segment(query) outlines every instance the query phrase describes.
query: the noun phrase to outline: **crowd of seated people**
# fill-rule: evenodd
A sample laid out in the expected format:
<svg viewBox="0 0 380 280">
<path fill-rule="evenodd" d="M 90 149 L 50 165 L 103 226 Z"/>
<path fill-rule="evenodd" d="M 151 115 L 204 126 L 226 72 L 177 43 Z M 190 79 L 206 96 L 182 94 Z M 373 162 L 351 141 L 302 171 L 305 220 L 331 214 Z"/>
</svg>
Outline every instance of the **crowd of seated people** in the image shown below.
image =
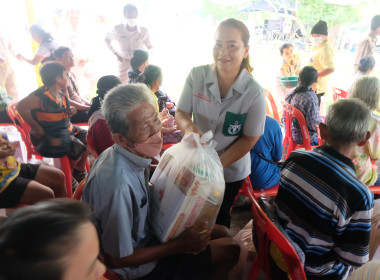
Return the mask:
<svg viewBox="0 0 380 280">
<path fill-rule="evenodd" d="M 57 158 L 69 156 L 74 186 L 86 179 L 81 202 L 54 199 L 66 197 L 65 175 L 59 169 L 44 165 L 24 164 L 14 159 L 15 150 L 9 141 L 0 137 L 0 209 L 40 203 L 17 210 L 0 224 L 0 279 L 100 279 L 105 269 L 98 259 L 99 251 L 105 264 L 123 279 L 226 279 L 239 259 L 240 247 L 232 238 L 229 229 L 231 221 L 230 209 L 246 177 L 250 177 L 253 189 L 265 189 L 279 184 L 278 194 L 274 202 L 281 225 L 306 254 L 304 269 L 308 279 L 346 279 L 352 271 L 369 260 L 369 240 L 374 199 L 368 187 L 380 184 L 377 170 L 379 117 L 376 113 L 380 97 L 380 80 L 370 75 L 374 67 L 374 57 L 367 56 L 360 60 L 357 73 L 349 90 L 349 98 L 330 105 L 324 124 L 320 116 L 320 103 L 314 90 L 321 72 L 312 66 L 303 67 L 291 44 L 283 44 L 280 49 L 283 60 L 280 77 L 298 76 L 298 85 L 283 94 L 285 102 L 299 109 L 305 118 L 312 146 L 317 146 L 319 136 L 323 139 L 323 145 L 311 151 L 294 151 L 285 161 L 280 163 L 283 154 L 281 124 L 265 115 L 265 97 L 263 89 L 252 76 L 249 61 L 249 31 L 243 23 L 234 19 L 227 19 L 220 24 L 216 32 L 213 51 L 214 63 L 193 68 L 187 78 L 178 105 L 160 89 L 163 78 L 162 68 L 149 63 L 149 52 L 143 49 L 134 49 L 128 72 L 129 85 L 123 85 L 118 77 L 111 75 L 101 77 L 97 84 L 97 95 L 90 102 L 80 95 L 75 77 L 71 72 L 74 62 L 71 48 L 56 45 L 51 36 L 38 26 L 30 28 L 34 40 L 40 45 L 33 59 L 20 58 L 33 65 L 42 62 L 40 73 L 43 85 L 18 102 L 16 107 L 21 116 L 30 126 L 30 139 L 41 156 Z M 153 159 L 158 160 L 163 143 L 179 143 L 185 133 L 195 132 L 201 135 L 211 129 L 225 174 L 226 192 L 214 228 L 190 227 L 175 239 L 162 243 L 153 235 L 150 225 L 149 168 Z M 302 145 L 301 126 L 294 120 L 291 128 L 293 140 Z M 97 158 L 88 174 L 85 165 L 91 150 Z M 319 23 L 318 31 L 324 33 L 324 23 Z M 88 124 L 88 131 L 74 124 Z"/>
</svg>

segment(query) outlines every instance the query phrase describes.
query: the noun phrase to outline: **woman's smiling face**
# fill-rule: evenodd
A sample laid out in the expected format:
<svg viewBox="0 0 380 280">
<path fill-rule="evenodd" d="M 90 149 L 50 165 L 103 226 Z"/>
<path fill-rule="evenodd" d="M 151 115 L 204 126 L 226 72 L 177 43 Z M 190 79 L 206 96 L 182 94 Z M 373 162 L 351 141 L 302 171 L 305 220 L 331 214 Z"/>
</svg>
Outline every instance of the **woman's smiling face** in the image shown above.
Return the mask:
<svg viewBox="0 0 380 280">
<path fill-rule="evenodd" d="M 214 46 L 213 51 L 214 61 L 218 71 L 229 72 L 239 72 L 240 70 L 243 59 L 248 57 L 249 47 L 244 45 L 240 31 L 233 27 L 229 27 L 225 26 L 219 28 L 216 33 Z"/>
</svg>

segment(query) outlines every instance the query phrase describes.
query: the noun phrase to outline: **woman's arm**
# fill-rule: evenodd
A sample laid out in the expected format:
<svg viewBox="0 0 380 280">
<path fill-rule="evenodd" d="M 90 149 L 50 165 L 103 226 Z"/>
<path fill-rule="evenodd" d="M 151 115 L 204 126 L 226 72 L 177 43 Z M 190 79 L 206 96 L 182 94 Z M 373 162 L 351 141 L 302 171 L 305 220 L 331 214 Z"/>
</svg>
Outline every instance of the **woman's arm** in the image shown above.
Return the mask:
<svg viewBox="0 0 380 280">
<path fill-rule="evenodd" d="M 40 108 L 40 99 L 36 96 L 34 94 L 30 94 L 19 102 L 16 107 L 21 116 L 31 127 L 31 134 L 38 139 L 42 138 L 45 134 L 44 130 L 43 129 L 39 124 L 39 123 L 34 120 L 31 114 L 31 110 Z"/>
<path fill-rule="evenodd" d="M 85 104 L 82 104 L 71 99 L 69 99 L 70 104 L 76 109 L 78 110 L 87 111 L 90 109 L 90 106 Z"/>
<path fill-rule="evenodd" d="M 223 168 L 225 168 L 229 166 L 233 163 L 237 161 L 247 154 L 254 146 L 257 142 L 261 136 L 252 136 L 254 137 L 248 136 L 243 134 L 240 138 L 229 147 L 220 157 L 221 162 L 223 166 Z"/>
<path fill-rule="evenodd" d="M 23 60 L 32 65 L 37 65 L 46 57 L 38 56 L 40 55 L 35 55 L 32 59 L 28 59 L 21 55 L 19 55 L 18 58 Z"/>
<path fill-rule="evenodd" d="M 335 68 L 325 68 L 327 69 L 323 69 L 319 71 L 318 72 L 318 76 L 319 78 L 322 77 L 326 76 L 334 72 L 335 70 Z"/>
<path fill-rule="evenodd" d="M 203 134 L 203 132 L 195 125 L 191 119 L 192 113 L 187 113 L 177 108 L 175 116 L 175 120 L 178 127 L 178 128 L 182 130 L 182 132 L 186 134 L 192 132 L 199 134 L 201 137 Z"/>
</svg>

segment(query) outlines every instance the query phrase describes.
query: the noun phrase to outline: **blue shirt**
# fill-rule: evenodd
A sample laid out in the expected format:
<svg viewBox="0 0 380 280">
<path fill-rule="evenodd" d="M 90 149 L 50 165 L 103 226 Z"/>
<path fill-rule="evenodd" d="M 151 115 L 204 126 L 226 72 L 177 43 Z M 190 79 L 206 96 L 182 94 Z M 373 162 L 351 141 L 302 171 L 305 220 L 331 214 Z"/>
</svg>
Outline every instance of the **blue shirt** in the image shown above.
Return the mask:
<svg viewBox="0 0 380 280">
<path fill-rule="evenodd" d="M 153 235 L 149 229 L 149 198 L 147 186 L 147 179 L 144 173 L 146 168 L 149 167 L 151 160 L 140 157 L 115 144 L 103 152 L 95 162 L 88 176 L 86 184 L 83 191 L 82 200 L 92 208 L 95 218 L 95 225 L 97 228 L 100 239 L 102 250 L 113 257 L 122 258 L 131 255 L 135 248 L 150 246 L 153 239 Z M 138 266 L 112 270 L 122 275 L 124 279 L 136 279 L 142 277 L 151 272 L 156 265 L 156 261 Z"/>
<path fill-rule="evenodd" d="M 279 161 L 282 156 L 282 134 L 280 126 L 278 122 L 272 118 L 267 116 L 266 118 L 264 134 L 263 134 L 250 152 L 251 156 L 251 171 L 250 178 L 252 185 L 253 189 L 263 189 L 274 186 L 279 183 L 280 179 L 280 167 L 265 160 L 258 156 L 254 151 L 263 155 L 266 159 L 274 161 Z"/>
</svg>

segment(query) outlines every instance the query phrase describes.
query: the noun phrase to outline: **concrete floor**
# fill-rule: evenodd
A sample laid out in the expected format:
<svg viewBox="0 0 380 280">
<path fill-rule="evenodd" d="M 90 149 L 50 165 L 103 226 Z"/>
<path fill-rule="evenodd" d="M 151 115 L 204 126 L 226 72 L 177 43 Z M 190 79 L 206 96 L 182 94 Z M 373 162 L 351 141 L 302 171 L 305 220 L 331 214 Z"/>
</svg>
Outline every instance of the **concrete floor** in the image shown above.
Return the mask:
<svg viewBox="0 0 380 280">
<path fill-rule="evenodd" d="M 233 208 L 231 215 L 231 228 L 230 226 L 231 235 L 234 236 L 252 219 L 252 214 L 250 206 L 244 206 L 242 207 L 237 207 Z"/>
</svg>

